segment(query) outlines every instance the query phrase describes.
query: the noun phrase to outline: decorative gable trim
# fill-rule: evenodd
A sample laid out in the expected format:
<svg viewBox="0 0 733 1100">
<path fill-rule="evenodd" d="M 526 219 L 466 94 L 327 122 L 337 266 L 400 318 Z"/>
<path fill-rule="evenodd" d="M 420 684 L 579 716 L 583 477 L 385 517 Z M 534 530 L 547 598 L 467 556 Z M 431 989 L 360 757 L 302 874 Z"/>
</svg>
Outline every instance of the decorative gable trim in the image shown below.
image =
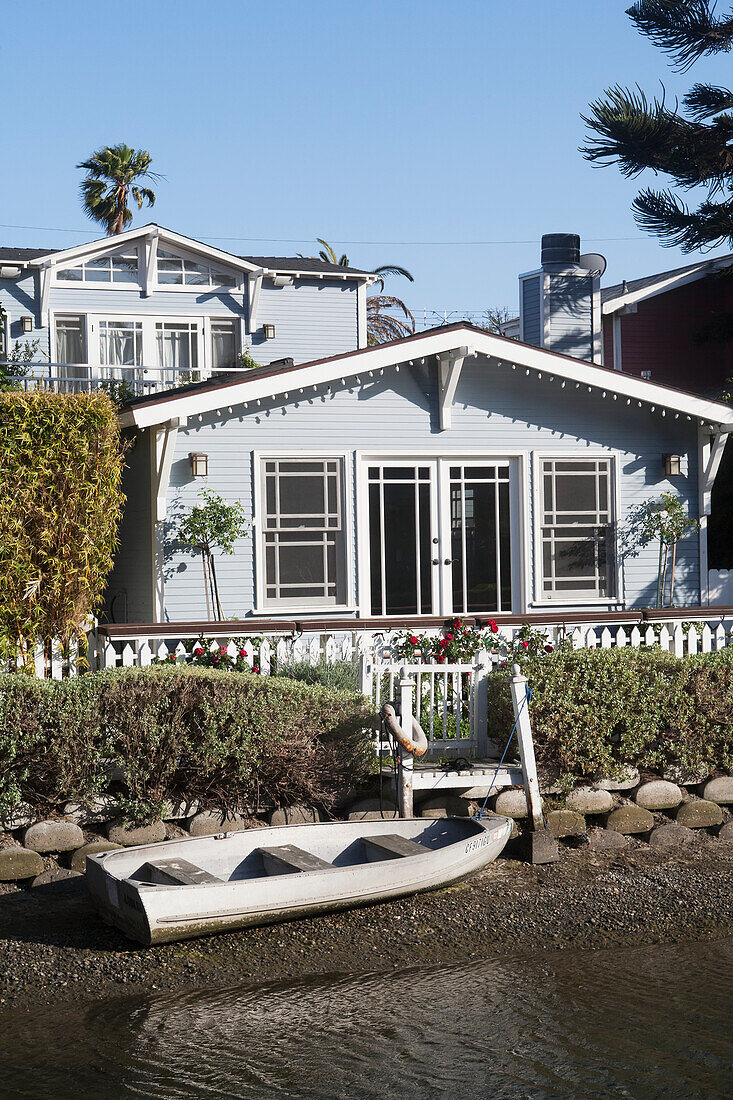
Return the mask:
<svg viewBox="0 0 733 1100">
<path fill-rule="evenodd" d="M 223 383 L 205 383 L 134 402 L 121 412 L 122 426 L 142 428 L 162 423 L 173 417 L 195 415 L 252 403 L 260 406 L 264 400 L 303 393 L 308 389 L 352 378 L 359 386 L 365 377 L 441 355 L 457 361 L 467 354 L 482 354 L 511 370 L 523 369 L 526 375 L 535 374 L 537 378 L 586 388 L 603 398 L 624 399 L 627 405 L 645 406 L 663 417 L 670 411 L 678 415 L 684 414 L 725 433 L 733 431 L 733 410 L 728 406 L 568 356 L 495 335 L 466 324 L 458 324 L 393 342 L 295 366 L 277 366 L 254 369 L 246 377 Z M 446 428 L 450 378 L 446 377 L 442 398 L 442 423 Z"/>
</svg>

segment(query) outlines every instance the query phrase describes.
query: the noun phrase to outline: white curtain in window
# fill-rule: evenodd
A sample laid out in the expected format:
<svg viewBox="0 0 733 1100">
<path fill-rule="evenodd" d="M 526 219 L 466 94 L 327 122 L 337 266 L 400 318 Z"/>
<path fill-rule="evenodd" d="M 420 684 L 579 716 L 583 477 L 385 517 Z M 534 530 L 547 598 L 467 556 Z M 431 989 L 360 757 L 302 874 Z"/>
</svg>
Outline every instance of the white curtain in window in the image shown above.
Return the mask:
<svg viewBox="0 0 733 1100">
<path fill-rule="evenodd" d="M 187 324 L 178 325 L 165 323 L 156 325 L 159 366 L 167 370 L 172 370 L 176 372 L 183 372 L 197 369 L 198 365 L 197 344 L 197 335 L 195 327 Z"/>
</svg>

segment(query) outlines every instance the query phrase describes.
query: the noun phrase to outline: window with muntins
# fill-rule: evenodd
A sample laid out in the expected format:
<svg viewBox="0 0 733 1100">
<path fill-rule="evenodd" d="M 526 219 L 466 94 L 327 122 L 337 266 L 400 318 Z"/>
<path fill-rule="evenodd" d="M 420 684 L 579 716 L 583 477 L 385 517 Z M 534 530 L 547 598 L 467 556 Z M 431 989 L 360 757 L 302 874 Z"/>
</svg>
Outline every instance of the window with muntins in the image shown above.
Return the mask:
<svg viewBox="0 0 733 1100">
<path fill-rule="evenodd" d="M 76 266 L 57 270 L 56 275 L 57 280 L 67 282 L 118 283 L 139 283 L 138 264 L 138 253 L 137 248 L 117 254 L 102 256 L 84 261 Z"/>
<path fill-rule="evenodd" d="M 85 340 L 85 320 L 83 316 L 73 315 L 56 315 L 55 320 L 56 344 L 56 363 L 67 365 L 82 364 L 86 363 Z"/>
<path fill-rule="evenodd" d="M 157 257 L 157 278 L 158 284 L 167 285 L 219 287 L 219 286 L 234 287 L 238 284 L 234 273 L 219 269 L 205 262 L 195 261 L 158 248 Z"/>
<path fill-rule="evenodd" d="M 542 600 L 580 600 L 590 598 L 611 598 L 615 597 L 611 459 L 562 459 L 554 458 L 541 461 L 541 576 L 540 595 Z"/>
<path fill-rule="evenodd" d="M 343 506 L 343 464 L 341 459 L 268 459 L 261 466 L 264 482 L 263 552 L 264 556 L 264 599 L 267 604 L 282 603 L 311 606 L 341 605 L 345 603 L 345 536 Z"/>
<path fill-rule="evenodd" d="M 210 324 L 211 338 L 211 364 L 212 370 L 223 370 L 230 369 L 236 366 L 237 351 L 236 328 L 236 322 L 232 320 L 224 320 L 212 319 Z"/>
</svg>

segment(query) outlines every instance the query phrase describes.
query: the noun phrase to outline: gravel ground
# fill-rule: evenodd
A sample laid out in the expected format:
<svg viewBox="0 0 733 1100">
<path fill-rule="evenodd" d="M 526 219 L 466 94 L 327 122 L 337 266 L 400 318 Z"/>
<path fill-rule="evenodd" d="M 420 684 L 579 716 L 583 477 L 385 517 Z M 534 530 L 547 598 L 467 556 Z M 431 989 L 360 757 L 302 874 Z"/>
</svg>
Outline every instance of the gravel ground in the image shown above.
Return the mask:
<svg viewBox="0 0 733 1100">
<path fill-rule="evenodd" d="M 85 1001 L 127 993 L 175 990 L 243 982 L 250 984 L 329 973 L 354 973 L 429 963 L 442 964 L 494 957 L 500 953 L 531 954 L 543 949 L 585 948 L 719 938 L 733 934 L 733 846 L 704 837 L 688 850 L 660 851 L 638 841 L 622 851 L 591 851 L 588 846 L 563 850 L 560 863 L 537 868 L 502 858 L 473 879 L 441 891 L 343 913 L 150 948 L 138 947 L 98 919 L 80 879 L 32 890 L 4 887 L 0 900 L 0 1011 L 68 1001 Z"/>
</svg>

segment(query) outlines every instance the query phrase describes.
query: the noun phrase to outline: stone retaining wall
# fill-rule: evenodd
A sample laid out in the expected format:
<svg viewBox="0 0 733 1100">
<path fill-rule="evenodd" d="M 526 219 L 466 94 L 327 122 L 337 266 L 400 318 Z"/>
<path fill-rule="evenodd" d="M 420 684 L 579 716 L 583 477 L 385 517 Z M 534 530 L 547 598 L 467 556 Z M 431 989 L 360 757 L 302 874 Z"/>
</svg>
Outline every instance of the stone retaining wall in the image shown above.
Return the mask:
<svg viewBox="0 0 733 1100">
<path fill-rule="evenodd" d="M 727 771 L 695 776 L 672 767 L 662 776 L 642 776 L 633 768 L 620 780 L 602 780 L 593 785 L 580 786 L 566 795 L 553 785 L 546 786 L 544 809 L 548 832 L 564 846 L 588 844 L 595 849 L 623 848 L 635 840 L 657 847 L 686 846 L 698 838 L 713 838 L 722 843 L 733 843 L 733 774 Z M 131 829 L 119 820 L 115 798 L 105 794 L 89 806 L 66 804 L 59 816 L 37 821 L 29 807 L 18 806 L 13 813 L 0 818 L 0 881 L 35 887 L 84 875 L 86 855 L 121 847 L 153 843 L 173 838 L 210 835 L 258 827 L 319 821 L 322 817 L 318 808 L 300 805 L 272 808 L 256 814 L 249 806 L 226 816 L 185 800 L 167 806 L 167 819 Z M 470 816 L 480 807 L 475 787 L 470 798 L 454 793 L 416 793 L 416 814 L 423 817 Z M 385 786 L 381 800 L 375 783 L 372 797 L 353 800 L 341 809 L 340 816 L 351 821 L 399 816 L 395 802 Z M 521 836 L 528 816 L 522 788 L 505 788 L 490 798 L 489 811 L 514 820 L 513 839 Z"/>
</svg>

